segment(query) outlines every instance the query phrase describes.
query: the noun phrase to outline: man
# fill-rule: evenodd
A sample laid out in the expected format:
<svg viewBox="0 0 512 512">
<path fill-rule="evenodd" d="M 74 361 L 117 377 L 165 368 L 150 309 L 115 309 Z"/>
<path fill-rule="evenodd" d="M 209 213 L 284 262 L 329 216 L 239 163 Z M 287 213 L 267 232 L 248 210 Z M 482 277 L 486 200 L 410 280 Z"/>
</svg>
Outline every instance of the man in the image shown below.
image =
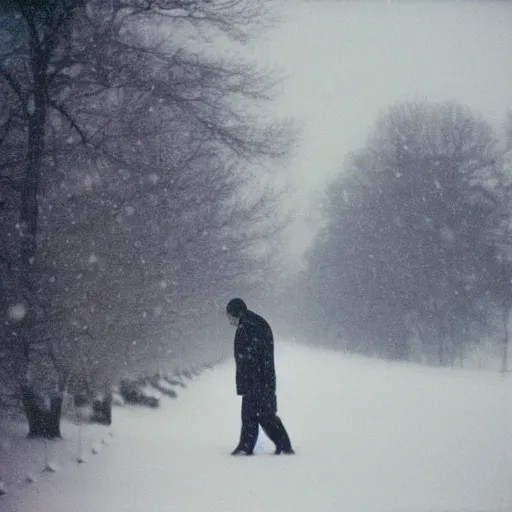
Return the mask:
<svg viewBox="0 0 512 512">
<path fill-rule="evenodd" d="M 277 415 L 276 380 L 274 361 L 273 335 L 269 324 L 260 316 L 249 310 L 243 300 L 238 297 L 229 301 L 226 310 L 230 323 L 237 328 L 234 343 L 234 354 L 236 366 L 236 386 L 237 394 L 242 396 L 242 409 L 241 413 L 242 421 L 240 440 L 232 455 L 252 455 L 258 436 L 258 429 L 260 425 L 266 434 L 274 443 L 276 447 L 275 454 L 294 454 L 291 443 L 283 424 Z"/>
</svg>

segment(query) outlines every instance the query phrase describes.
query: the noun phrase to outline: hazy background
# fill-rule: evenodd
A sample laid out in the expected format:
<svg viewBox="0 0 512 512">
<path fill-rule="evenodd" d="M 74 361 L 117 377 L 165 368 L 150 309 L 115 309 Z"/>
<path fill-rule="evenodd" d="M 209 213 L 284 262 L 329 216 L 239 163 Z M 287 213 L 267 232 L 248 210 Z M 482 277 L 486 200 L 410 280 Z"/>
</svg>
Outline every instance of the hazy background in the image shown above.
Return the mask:
<svg viewBox="0 0 512 512">
<path fill-rule="evenodd" d="M 315 438 L 315 452 L 340 450 L 341 473 L 323 460 L 306 470 L 325 488 L 345 471 L 355 502 L 380 495 L 366 492 L 380 477 L 381 464 L 393 460 L 396 468 L 381 482 L 390 505 L 399 509 L 499 509 L 510 495 L 510 346 L 512 346 L 512 2 L 225 0 L 182 3 L 165 18 L 160 0 L 126 17 L 122 1 L 88 0 L 67 15 L 31 0 L 34 9 L 24 9 L 26 2 L 0 2 L 0 428 L 5 411 L 24 412 L 33 437 L 59 437 L 61 414 L 71 395 L 77 407 L 95 402 L 110 423 L 110 390 L 117 389 L 128 402 L 157 406 L 152 388 L 167 391 L 183 377 L 233 357 L 234 328 L 227 321 L 225 305 L 238 295 L 274 329 L 279 397 L 305 444 Z M 202 429 L 205 415 L 220 424 L 237 413 L 231 364 L 194 396 L 180 402 Z M 181 436 L 179 420 L 165 436 L 199 446 L 204 459 L 204 433 L 190 429 L 190 415 L 179 415 L 191 441 Z M 250 10 L 268 5 L 278 10 L 272 27 L 258 17 L 247 23 Z M 496 374 L 427 371 L 419 364 L 490 370 Z M 287 350 L 285 341 L 337 350 Z M 430 459 L 419 464 L 412 448 L 428 445 Z M 511 148 L 495 148 L 490 133 L 504 140 L 506 129 Z M 450 481 L 439 505 L 431 497 Z M 266 101 L 267 80 L 278 80 Z M 371 363 L 370 357 L 401 363 Z M 31 38 L 33 25 L 45 36 Z M 306 409 L 312 425 L 302 424 Z M 208 445 L 219 446 L 219 432 Z M 404 485 L 412 494 L 403 502 Z"/>
<path fill-rule="evenodd" d="M 512 105 L 512 2 L 247 0 L 192 3 L 168 17 L 156 5 L 126 21 L 118 3 L 89 0 L 71 16 L 46 72 L 49 79 L 57 62 L 62 78 L 35 83 L 26 67 L 31 55 L 29 32 L 22 13 L 0 7 L 0 60 L 10 73 L 0 68 L 0 93 L 7 103 L 0 125 L 6 131 L 1 153 L 0 222 L 5 241 L 0 257 L 0 302 L 28 344 L 41 339 L 57 343 L 71 372 L 112 374 L 103 361 L 124 372 L 190 362 L 214 362 L 232 355 L 233 330 L 225 318 L 225 305 L 234 295 L 245 298 L 250 309 L 267 317 L 277 337 L 294 335 L 322 346 L 330 336 L 335 347 L 344 349 L 348 329 L 353 328 L 353 339 L 371 347 L 355 347 L 367 355 L 397 339 L 397 331 L 410 342 L 443 340 L 454 318 L 460 325 L 457 341 L 492 339 L 496 348 L 503 349 L 503 316 L 512 312 L 512 288 L 501 290 L 502 274 L 512 273 L 512 259 L 490 257 L 485 269 L 479 252 L 501 256 L 500 242 L 512 245 L 512 234 L 503 229 L 500 235 L 484 200 L 446 225 L 451 210 L 468 206 L 469 185 L 460 178 L 461 197 L 453 198 L 441 190 L 451 169 L 398 162 L 375 166 L 392 173 L 365 176 L 375 196 L 362 198 L 360 210 L 345 211 L 346 185 L 339 178 L 350 154 L 367 148 L 384 161 L 390 147 L 371 147 L 367 140 L 380 117 L 396 105 L 418 100 L 433 105 L 450 100 L 472 111 L 468 125 L 481 129 L 479 117 L 492 125 L 495 137 L 503 139 Z M 43 85 L 57 106 L 39 105 L 48 111 L 44 144 L 50 157 L 38 163 L 41 182 L 37 238 L 39 247 L 22 245 L 29 239 L 19 233 L 22 198 L 13 184 L 24 181 L 33 118 L 28 98 Z M 511 216 L 508 178 L 486 196 Z M 416 187 L 407 213 L 395 177 L 406 175 Z M 458 292 L 470 282 L 494 296 L 483 305 L 476 291 L 460 306 Z M 416 122 L 440 133 L 457 133 L 457 126 L 435 125 L 431 108 Z M 365 314 L 362 328 L 375 319 L 375 340 L 354 328 L 356 317 Z M 419 230 L 408 238 L 401 223 L 406 214 L 418 219 Z M 429 189 L 433 200 L 427 213 L 413 202 Z M 443 234 L 459 249 L 449 262 L 444 258 Z M 407 259 L 420 279 L 408 282 L 401 262 Z M 489 326 L 473 329 L 481 316 L 472 310 L 485 307 Z M 467 223 L 473 220 L 481 245 L 474 236 L 464 245 Z M 5 336 L 16 349 L 18 332 L 5 323 Z M 83 370 L 81 348 L 95 352 Z M 493 164 L 510 156 L 499 150 L 491 155 Z M 412 156 L 421 159 L 427 142 L 422 140 Z M 32 292 L 40 309 L 24 307 Z M 417 254 L 416 235 L 428 249 Z M 105 31 L 106 16 L 118 13 L 110 19 L 112 32 Z M 378 310 L 382 304 L 396 306 L 395 312 Z M 16 76 L 23 93 L 17 90 L 9 76 Z M 511 176 L 512 167 L 502 166 L 503 176 Z M 329 201 L 342 211 L 323 209 Z M 436 281 L 424 269 L 430 266 L 435 270 Z M 477 209 L 489 211 L 482 223 Z M 357 168 L 356 182 L 367 169 Z M 138 79 L 124 82 L 126 72 Z M 402 136 L 410 127 L 397 125 Z M 119 352 L 126 358 L 121 369 Z"/>
<path fill-rule="evenodd" d="M 282 1 L 281 18 L 275 29 L 264 33 L 254 46 L 258 60 L 284 77 L 279 87 L 280 95 L 274 104 L 278 112 L 295 119 L 302 133 L 295 157 L 285 172 L 297 193 L 288 195 L 294 215 L 293 243 L 290 250 L 292 264 L 300 263 L 303 250 L 310 242 L 319 220 L 315 207 L 322 201 L 322 193 L 330 178 L 340 170 L 347 153 L 362 147 L 379 114 L 395 103 L 418 99 L 433 101 L 455 100 L 483 116 L 502 135 L 506 113 L 512 110 L 512 3 L 504 1 L 440 1 L 432 2 L 410 1 L 294 1 Z"/>
</svg>

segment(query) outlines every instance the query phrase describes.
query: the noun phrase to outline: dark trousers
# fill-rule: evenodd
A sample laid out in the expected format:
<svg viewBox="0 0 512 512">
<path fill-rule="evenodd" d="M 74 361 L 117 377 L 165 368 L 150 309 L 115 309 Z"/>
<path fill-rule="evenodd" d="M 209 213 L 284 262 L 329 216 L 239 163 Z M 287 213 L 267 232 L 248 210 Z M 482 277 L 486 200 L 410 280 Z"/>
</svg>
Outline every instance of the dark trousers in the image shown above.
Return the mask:
<svg viewBox="0 0 512 512">
<path fill-rule="evenodd" d="M 276 449 L 284 451 L 291 451 L 291 442 L 284 426 L 281 420 L 277 414 L 276 399 L 275 395 L 263 398 L 246 395 L 242 397 L 242 403 L 241 416 L 242 422 L 240 440 L 238 447 L 248 453 L 252 453 L 256 443 L 260 426 L 271 441 L 276 445 Z"/>
</svg>

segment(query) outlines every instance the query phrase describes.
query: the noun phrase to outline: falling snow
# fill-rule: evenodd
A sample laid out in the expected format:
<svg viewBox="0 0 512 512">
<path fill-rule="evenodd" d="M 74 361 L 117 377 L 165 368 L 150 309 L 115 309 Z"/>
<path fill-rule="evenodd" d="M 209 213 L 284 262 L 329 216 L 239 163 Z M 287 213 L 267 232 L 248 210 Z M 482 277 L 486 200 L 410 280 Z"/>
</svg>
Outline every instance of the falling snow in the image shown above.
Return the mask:
<svg viewBox="0 0 512 512">
<path fill-rule="evenodd" d="M 25 304 L 21 303 L 19 303 L 9 307 L 8 312 L 8 318 L 13 321 L 21 321 L 26 315 L 26 308 Z"/>
</svg>

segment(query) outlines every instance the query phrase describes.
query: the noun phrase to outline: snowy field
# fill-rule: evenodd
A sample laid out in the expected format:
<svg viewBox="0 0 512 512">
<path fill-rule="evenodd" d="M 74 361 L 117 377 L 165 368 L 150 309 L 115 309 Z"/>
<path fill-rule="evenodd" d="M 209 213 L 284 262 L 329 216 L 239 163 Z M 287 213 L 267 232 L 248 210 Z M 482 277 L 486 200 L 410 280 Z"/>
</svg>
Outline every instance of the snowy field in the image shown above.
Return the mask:
<svg viewBox="0 0 512 512">
<path fill-rule="evenodd" d="M 194 379 L 176 400 L 165 399 L 160 410 L 129 407 L 115 409 L 113 427 L 88 427 L 82 442 L 87 447 L 94 445 L 99 453 L 80 465 L 69 454 L 77 450 L 76 441 L 51 445 L 53 457 L 62 458 L 58 473 L 40 472 L 41 460 L 32 463 L 38 481 L 28 484 L 20 472 L 0 502 L 1 512 L 142 512 L 288 512 L 374 511 L 397 512 L 512 511 L 512 377 L 486 372 L 439 369 L 381 362 L 295 345 L 276 347 L 280 414 L 290 434 L 297 456 L 274 456 L 272 444 L 261 436 L 254 457 L 232 457 L 228 454 L 237 443 L 239 430 L 239 400 L 234 394 L 234 365 L 224 364 Z M 2 439 L 3 445 L 28 446 L 34 441 L 18 440 Z M 75 427 L 64 425 L 64 437 L 76 439 Z M 58 452 L 63 446 L 68 456 Z M 3 450 L 12 456 L 15 450 Z"/>
</svg>

